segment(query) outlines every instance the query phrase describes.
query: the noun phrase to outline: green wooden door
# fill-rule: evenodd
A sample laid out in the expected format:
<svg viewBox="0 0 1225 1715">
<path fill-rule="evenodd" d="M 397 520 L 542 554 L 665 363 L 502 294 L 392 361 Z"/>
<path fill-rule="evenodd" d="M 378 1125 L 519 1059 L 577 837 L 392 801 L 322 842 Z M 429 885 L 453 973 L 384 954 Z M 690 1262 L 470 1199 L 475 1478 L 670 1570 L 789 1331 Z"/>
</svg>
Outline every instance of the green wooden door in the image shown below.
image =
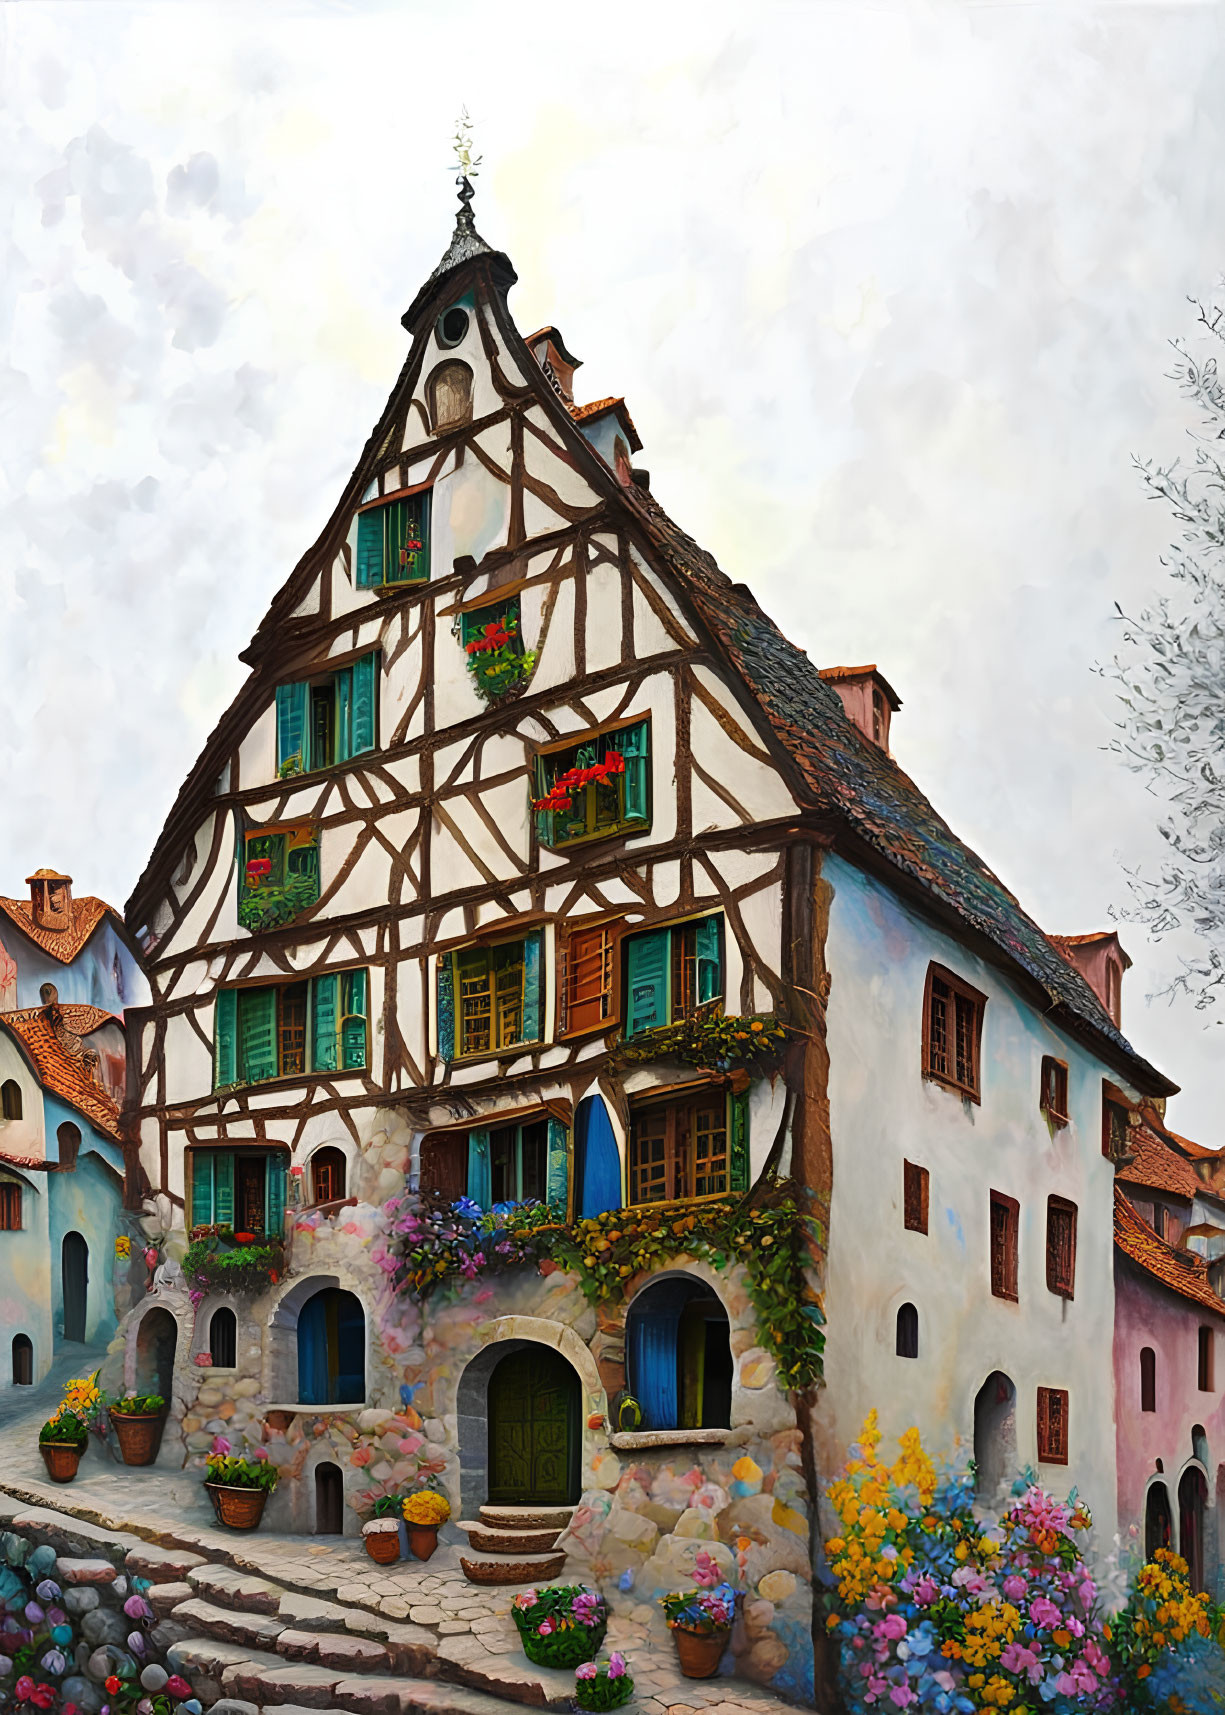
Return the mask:
<svg viewBox="0 0 1225 1715">
<path fill-rule="evenodd" d="M 490 1379 L 488 1392 L 489 1498 L 490 1504 L 557 1506 L 570 1504 L 578 1500 L 580 1389 L 577 1375 L 565 1360 L 547 1348 L 534 1345 L 508 1355 L 497 1366 Z"/>
</svg>

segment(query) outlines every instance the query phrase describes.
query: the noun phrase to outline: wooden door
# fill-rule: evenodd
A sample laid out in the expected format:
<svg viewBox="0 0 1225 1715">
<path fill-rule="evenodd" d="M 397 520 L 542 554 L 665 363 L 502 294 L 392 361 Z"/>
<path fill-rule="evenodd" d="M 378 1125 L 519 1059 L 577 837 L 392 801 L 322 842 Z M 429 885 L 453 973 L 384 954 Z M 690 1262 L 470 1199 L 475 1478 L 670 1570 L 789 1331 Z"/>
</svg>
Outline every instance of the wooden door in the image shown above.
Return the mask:
<svg viewBox="0 0 1225 1715">
<path fill-rule="evenodd" d="M 86 1241 L 79 1232 L 71 1232 L 65 1235 L 62 1244 L 62 1279 L 64 1330 L 64 1340 L 82 1342 L 86 1339 L 88 1271 L 88 1249 Z"/>
<path fill-rule="evenodd" d="M 570 1504 L 578 1499 L 580 1389 L 577 1375 L 566 1361 L 549 1349 L 534 1345 L 510 1354 L 497 1365 L 490 1379 L 488 1394 L 489 1496 L 491 1504 L 557 1506 Z"/>
</svg>

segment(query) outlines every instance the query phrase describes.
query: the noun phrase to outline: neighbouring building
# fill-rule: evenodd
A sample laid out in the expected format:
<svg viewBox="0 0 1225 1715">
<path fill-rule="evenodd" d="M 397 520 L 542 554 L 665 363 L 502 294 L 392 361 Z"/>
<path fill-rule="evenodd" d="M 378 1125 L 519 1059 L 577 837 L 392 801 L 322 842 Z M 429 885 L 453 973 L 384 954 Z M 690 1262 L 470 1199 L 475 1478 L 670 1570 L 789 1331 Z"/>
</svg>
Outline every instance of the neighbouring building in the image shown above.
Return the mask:
<svg viewBox="0 0 1225 1715">
<path fill-rule="evenodd" d="M 126 913 L 146 960 L 153 999 L 134 1014 L 130 1118 L 166 1264 L 117 1337 L 106 1374 L 129 1385 L 160 1379 L 174 1396 L 162 1460 L 201 1462 L 215 1433 L 263 1446 L 282 1474 L 267 1515 L 272 1528 L 354 1530 L 372 1495 L 434 1478 L 467 1520 L 489 1504 L 565 1508 L 570 1562 L 621 1602 L 639 1602 L 686 1579 L 702 1546 L 748 1589 L 737 1669 L 793 1694 L 811 1688 L 815 1486 L 837 1469 L 871 1406 L 891 1434 L 915 1420 L 936 1446 L 961 1433 L 988 1478 L 1014 1457 L 1073 1482 L 1112 1520 L 1116 1485 L 1111 1360 L 1114 1143 L 1105 1103 L 1159 1102 L 1174 1088 L 1128 1046 L 1113 1000 L 949 830 L 887 752 L 898 698 L 874 666 L 819 672 L 653 498 L 624 400 L 574 404 L 575 359 L 553 326 L 522 339 L 506 307 L 514 269 L 475 232 L 466 191 L 451 246 L 402 319 L 412 341 L 402 372 L 325 530 L 286 581 L 243 657 L 252 671 L 181 789 Z M 809 1262 L 829 1319 L 825 1389 L 795 1389 L 753 1301 L 751 1262 L 716 1267 L 689 1236 L 726 1206 L 764 1209 L 789 1183 L 820 1224 Z M 602 1302 L 553 1261 L 456 1278 L 424 1297 L 403 1280 L 405 1229 L 439 1211 L 527 1204 L 598 1251 L 655 1225 Z"/>
<path fill-rule="evenodd" d="M 125 1004 L 148 996 L 139 965 L 119 915 L 97 898 L 73 899 L 71 877 L 43 868 L 28 878 L 29 899 L 0 898 L 0 1330 L 0 1389 L 40 1382 L 63 1343 L 98 1342 L 114 1331 L 119 1313 L 129 1303 L 130 1238 L 122 1215 L 125 1165 L 120 1119 L 126 1076 Z"/>
<path fill-rule="evenodd" d="M 1146 1557 L 1159 1547 L 1173 1547 L 1188 1561 L 1194 1586 L 1220 1599 L 1225 1583 L 1225 1540 L 1221 1527 L 1225 1482 L 1225 1191 L 1221 1180 L 1225 1157 L 1168 1131 L 1157 1112 L 1144 1108 L 1130 1130 L 1128 1150 L 1115 1189 L 1115 1314 L 1114 1347 L 1120 1527 L 1142 1541 Z"/>
</svg>

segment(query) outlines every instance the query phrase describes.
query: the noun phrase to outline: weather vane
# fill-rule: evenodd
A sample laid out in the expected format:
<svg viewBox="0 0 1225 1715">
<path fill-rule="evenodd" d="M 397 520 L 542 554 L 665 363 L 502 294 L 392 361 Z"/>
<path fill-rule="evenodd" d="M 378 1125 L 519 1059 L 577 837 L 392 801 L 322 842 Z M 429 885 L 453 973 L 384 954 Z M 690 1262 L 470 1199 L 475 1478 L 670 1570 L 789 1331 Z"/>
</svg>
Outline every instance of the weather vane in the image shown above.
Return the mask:
<svg viewBox="0 0 1225 1715">
<path fill-rule="evenodd" d="M 461 111 L 453 141 L 453 148 L 458 169 L 457 183 L 461 188 L 460 199 L 467 209 L 473 195 L 471 180 L 477 176 L 483 157 L 472 155 L 472 123 L 465 105 Z"/>
</svg>

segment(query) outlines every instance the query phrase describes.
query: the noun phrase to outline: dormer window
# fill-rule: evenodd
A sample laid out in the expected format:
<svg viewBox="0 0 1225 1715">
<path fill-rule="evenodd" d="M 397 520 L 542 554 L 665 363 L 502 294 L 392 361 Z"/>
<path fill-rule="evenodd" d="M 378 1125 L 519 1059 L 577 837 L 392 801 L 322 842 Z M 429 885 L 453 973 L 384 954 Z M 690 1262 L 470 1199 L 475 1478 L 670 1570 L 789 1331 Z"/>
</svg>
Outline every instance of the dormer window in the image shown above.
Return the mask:
<svg viewBox="0 0 1225 1715">
<path fill-rule="evenodd" d="M 315 679 L 278 686 L 276 692 L 278 778 L 285 778 L 341 764 L 375 748 L 379 655 L 375 651 L 345 667 Z"/>
<path fill-rule="evenodd" d="M 72 925 L 71 877 L 48 869 L 40 869 L 26 879 L 31 889 L 31 909 L 33 922 L 38 928 L 58 932 L 70 929 Z"/>
<path fill-rule="evenodd" d="M 380 588 L 428 579 L 430 566 L 430 490 L 426 488 L 365 507 L 357 515 L 356 585 L 360 588 Z"/>
<path fill-rule="evenodd" d="M 820 670 L 820 676 L 838 696 L 850 721 L 881 750 L 888 752 L 891 716 L 902 706 L 900 700 L 874 663 L 858 666 L 837 666 Z"/>
</svg>

